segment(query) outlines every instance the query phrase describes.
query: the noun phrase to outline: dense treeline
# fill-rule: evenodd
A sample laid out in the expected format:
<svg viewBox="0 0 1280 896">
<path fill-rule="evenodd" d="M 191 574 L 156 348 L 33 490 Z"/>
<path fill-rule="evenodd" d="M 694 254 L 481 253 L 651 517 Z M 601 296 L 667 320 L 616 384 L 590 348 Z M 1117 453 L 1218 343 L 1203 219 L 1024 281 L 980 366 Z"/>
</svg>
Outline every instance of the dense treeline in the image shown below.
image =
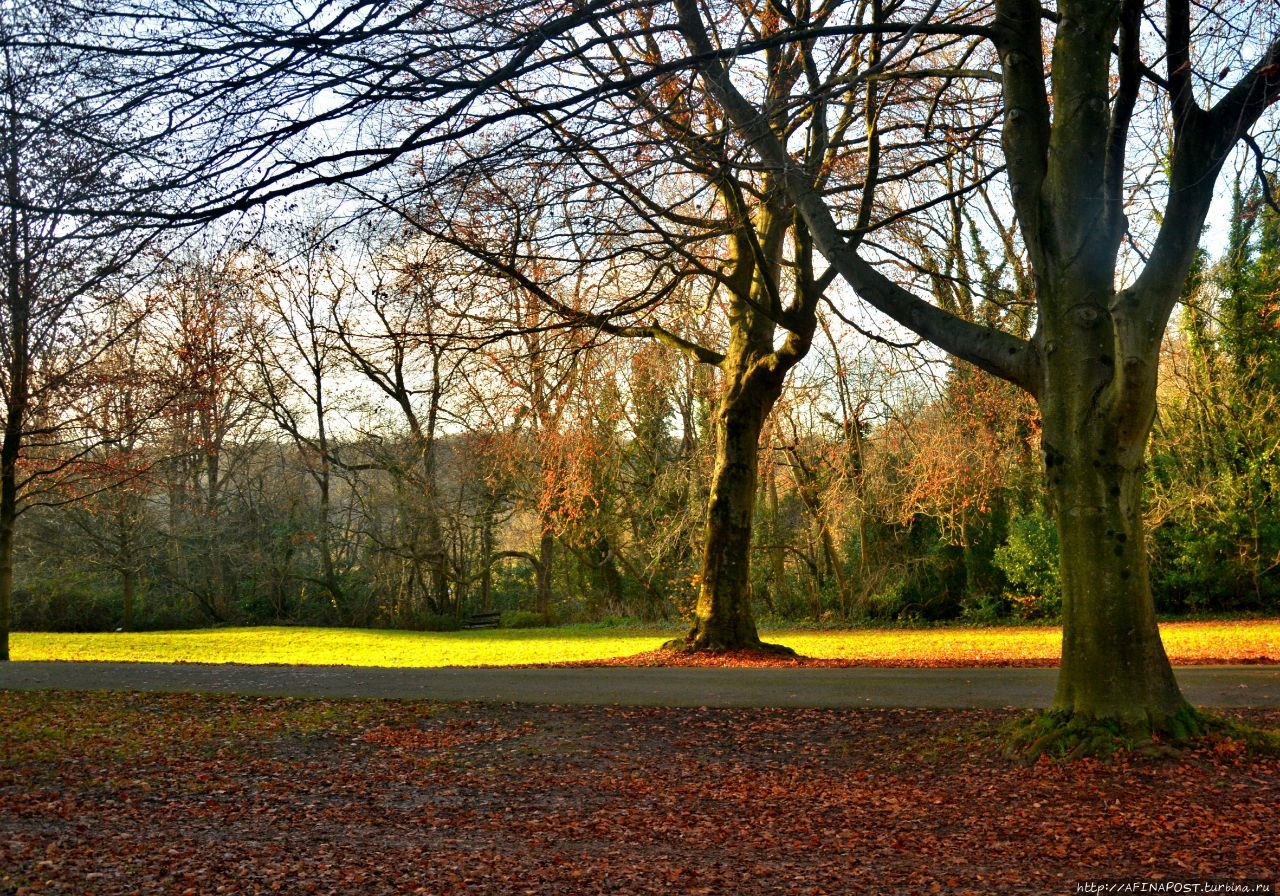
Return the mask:
<svg viewBox="0 0 1280 896">
<path fill-rule="evenodd" d="M 173 256 L 141 291 L 142 323 L 80 373 L 77 412 L 58 421 L 65 443 L 88 447 L 48 468 L 27 498 L 14 607 L 17 628 L 105 629 L 272 622 L 443 628 L 476 611 L 505 610 L 508 622 L 687 618 L 696 598 L 720 378 L 668 346 L 566 326 L 534 301 L 522 306 L 433 241 L 380 221 L 351 229 L 361 241 L 297 224 L 247 242 L 206 243 Z M 752 554 L 752 596 L 758 616 L 791 621 L 1055 619 L 1060 606 L 1055 528 L 1045 504 L 1035 407 L 1011 387 L 979 371 L 904 348 L 869 341 L 838 319 L 823 315 L 819 343 L 785 389 L 763 433 Z M 1280 357 L 1272 334 L 1280 322 L 1280 220 L 1256 189 L 1236 181 L 1232 228 L 1224 256 L 1199 263 L 1164 351 L 1164 383 L 1147 472 L 1156 604 L 1164 612 L 1274 612 L 1280 604 L 1280 510 L 1277 506 Z M 983 296 L 1010 299 L 1019 289 L 1010 263 L 992 260 L 975 242 Z M 932 281 L 939 303 L 974 303 L 944 277 Z"/>
</svg>

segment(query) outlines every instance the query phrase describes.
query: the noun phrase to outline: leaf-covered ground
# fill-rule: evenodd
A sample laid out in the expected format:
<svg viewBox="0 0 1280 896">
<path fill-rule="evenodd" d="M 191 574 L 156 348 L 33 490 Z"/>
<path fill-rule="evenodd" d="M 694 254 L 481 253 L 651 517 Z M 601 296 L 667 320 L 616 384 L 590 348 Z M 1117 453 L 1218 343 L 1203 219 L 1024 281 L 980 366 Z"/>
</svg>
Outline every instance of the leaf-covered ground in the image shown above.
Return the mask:
<svg viewBox="0 0 1280 896">
<path fill-rule="evenodd" d="M 533 707 L 174 696 L 2 692 L 0 696 L 0 893 L 427 893 L 431 894 L 754 893 L 1069 893 L 1082 877 L 1277 878 L 1280 852 L 1280 759 L 1246 756 L 1236 742 L 1215 741 L 1172 761 L 1125 760 L 1021 767 L 1005 758 L 985 730 L 1009 717 L 999 712 L 630 709 Z M 1280 712 L 1248 714 L 1255 724 L 1280 725 Z"/>
<path fill-rule="evenodd" d="M 550 629 L 491 630 L 438 633 L 297 627 L 258 627 L 136 633 L 16 633 L 11 637 L 14 660 L 72 660 L 427 667 L 608 662 L 638 665 L 670 664 L 676 661 L 669 654 L 653 652 L 676 631 L 574 627 Z M 832 631 L 768 630 L 766 640 L 783 643 L 819 665 L 905 666 L 1054 665 L 1061 649 L 1061 629 L 1054 626 L 984 628 L 866 629 Z M 1177 665 L 1280 662 L 1280 619 L 1221 622 L 1170 622 L 1160 626 L 1167 652 Z"/>
</svg>

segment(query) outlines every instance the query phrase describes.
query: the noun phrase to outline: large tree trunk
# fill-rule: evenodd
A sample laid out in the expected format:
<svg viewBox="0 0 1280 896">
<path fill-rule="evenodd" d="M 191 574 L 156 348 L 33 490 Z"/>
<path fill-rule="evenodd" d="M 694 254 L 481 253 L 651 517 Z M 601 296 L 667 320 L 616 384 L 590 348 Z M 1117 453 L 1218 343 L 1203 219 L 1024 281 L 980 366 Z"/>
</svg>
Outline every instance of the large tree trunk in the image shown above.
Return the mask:
<svg viewBox="0 0 1280 896">
<path fill-rule="evenodd" d="M 1159 339 L 1146 339 L 1115 303 L 1110 313 L 1083 299 L 1062 317 L 1045 321 L 1052 349 L 1046 353 L 1046 379 L 1059 388 L 1047 389 L 1040 402 L 1043 421 L 1042 443 L 1047 483 L 1059 535 L 1061 584 L 1063 593 L 1063 653 L 1054 708 L 1082 718 L 1111 720 L 1126 726 L 1163 730 L 1165 721 L 1186 709 L 1160 638 L 1149 581 L 1143 514 L 1144 455 L 1154 416 Z"/>
<path fill-rule="evenodd" d="M 1063 642 L 1062 657 L 1054 708 L 1090 718 L 1103 718 L 1160 729 L 1162 722 L 1185 707 L 1159 634 L 1149 582 L 1142 510 L 1143 477 L 1140 447 L 1120 445 L 1101 427 L 1083 429 L 1066 453 L 1046 448 L 1046 469 L 1059 535 L 1063 606 Z"/>
<path fill-rule="evenodd" d="M 763 423 L 777 396 L 777 388 L 765 393 L 728 384 L 719 405 L 716 430 L 716 454 L 706 519 L 704 557 L 694 626 L 684 642 L 688 649 L 726 650 L 762 647 L 751 606 L 750 554 L 757 481 L 758 443 Z"/>
</svg>

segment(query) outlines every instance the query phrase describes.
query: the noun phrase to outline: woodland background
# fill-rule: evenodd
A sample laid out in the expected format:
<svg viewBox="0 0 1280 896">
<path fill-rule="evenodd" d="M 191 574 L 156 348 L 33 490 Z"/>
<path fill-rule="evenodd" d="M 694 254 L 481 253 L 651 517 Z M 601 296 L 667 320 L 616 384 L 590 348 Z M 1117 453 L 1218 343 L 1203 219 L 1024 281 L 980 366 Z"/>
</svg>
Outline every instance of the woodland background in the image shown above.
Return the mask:
<svg viewBox="0 0 1280 896">
<path fill-rule="evenodd" d="M 199 238 L 157 257 L 146 282 L 105 302 L 119 337 L 57 384 L 58 402 L 33 403 L 35 441 L 26 455 L 13 610 L 16 629 L 100 630 L 272 622 L 446 630 L 471 613 L 496 609 L 508 625 L 687 617 L 696 599 L 718 373 L 659 343 L 621 338 L 576 325 L 390 216 L 337 203 L 324 212 Z M 758 617 L 793 623 L 1053 620 L 1059 608 L 1055 530 L 1044 501 L 1036 409 L 1017 389 L 918 344 L 865 336 L 855 322 L 824 312 L 811 356 L 793 374 L 764 432 L 752 560 L 752 593 Z M 1230 229 L 1221 254 L 1202 254 L 1163 348 L 1160 406 L 1146 467 L 1156 609 L 1166 614 L 1280 613 L 1280 220 L 1244 171 L 1233 180 Z M 1030 319 L 1017 253 L 995 251 L 958 200 L 938 215 L 945 241 L 918 239 L 938 304 L 981 319 L 985 308 Z M 688 332 L 717 325 L 715 295 L 689 298 Z"/>
</svg>

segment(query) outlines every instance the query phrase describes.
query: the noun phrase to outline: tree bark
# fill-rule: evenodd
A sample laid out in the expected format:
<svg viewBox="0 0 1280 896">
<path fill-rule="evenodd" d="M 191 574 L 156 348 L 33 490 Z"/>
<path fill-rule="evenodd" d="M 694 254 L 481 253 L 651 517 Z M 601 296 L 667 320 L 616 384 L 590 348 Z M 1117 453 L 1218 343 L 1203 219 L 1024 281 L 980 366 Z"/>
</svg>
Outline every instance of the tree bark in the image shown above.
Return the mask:
<svg viewBox="0 0 1280 896">
<path fill-rule="evenodd" d="M 1128 406 L 1124 417 L 1113 411 L 1081 420 L 1081 415 L 1051 404 L 1045 408 L 1044 455 L 1047 481 L 1058 531 L 1063 599 L 1063 647 L 1054 708 L 1084 718 L 1116 720 L 1124 725 L 1162 729 L 1162 722 L 1186 708 L 1161 641 L 1150 588 L 1143 516 L 1143 458 L 1155 405 L 1153 389 L 1139 410 Z M 1142 422 L 1134 425 L 1133 411 Z"/>
<path fill-rule="evenodd" d="M 770 467 L 768 478 L 767 496 L 770 525 L 770 540 L 769 549 L 771 572 L 771 585 L 775 600 L 782 600 L 787 595 L 787 588 L 784 539 L 787 533 L 783 532 L 777 485 L 777 467 Z"/>
<path fill-rule="evenodd" d="M 17 496 L 16 468 L 21 434 L 12 426 L 7 426 L 0 452 L 0 661 L 10 660 L 9 640 L 11 621 L 11 603 L 14 573 L 14 540 L 16 524 Z"/>
<path fill-rule="evenodd" d="M 28 396 L 28 345 L 27 336 L 29 297 L 21 290 L 15 264 L 16 252 L 11 251 L 10 268 L 10 290 L 14 303 L 11 341 L 10 386 L 0 452 L 0 661 L 10 660 L 9 639 L 11 623 L 14 570 L 14 547 L 18 508 L 18 463 L 21 451 Z"/>
<path fill-rule="evenodd" d="M 544 522 L 539 543 L 538 562 L 535 566 L 536 582 L 536 611 L 541 617 L 544 625 L 551 625 L 552 587 L 552 576 L 555 541 L 549 522 Z"/>
<path fill-rule="evenodd" d="M 132 568 L 127 568 L 122 571 L 123 604 L 122 609 L 122 631 L 131 632 L 134 628 L 134 616 L 136 593 L 136 576 Z"/>
<path fill-rule="evenodd" d="M 480 612 L 487 613 L 491 611 L 492 579 L 492 567 L 494 550 L 493 527 L 493 513 L 491 505 L 487 504 L 482 512 L 480 537 L 481 551 Z"/>
<path fill-rule="evenodd" d="M 1037 397 L 1042 419 L 1042 448 L 1047 486 L 1058 531 L 1063 602 L 1063 649 L 1054 709 L 1087 720 L 1105 719 L 1135 729 L 1167 730 L 1166 721 L 1187 710 L 1159 636 L 1150 586 L 1143 516 L 1145 451 L 1155 417 L 1160 343 L 1165 323 L 1148 318 L 1152 297 L 1131 289 L 1114 293 L 1109 269 L 1096 258 L 1104 253 L 1080 252 L 1075 263 L 1042 282 L 1044 385 Z"/>
<path fill-rule="evenodd" d="M 751 608 L 750 553 L 757 480 L 758 442 L 763 424 L 780 389 L 775 387 L 765 395 L 756 390 L 741 390 L 730 383 L 722 397 L 717 415 L 716 456 L 707 511 L 703 566 L 693 627 L 683 644 L 691 650 L 759 649 L 762 645 Z"/>
</svg>

